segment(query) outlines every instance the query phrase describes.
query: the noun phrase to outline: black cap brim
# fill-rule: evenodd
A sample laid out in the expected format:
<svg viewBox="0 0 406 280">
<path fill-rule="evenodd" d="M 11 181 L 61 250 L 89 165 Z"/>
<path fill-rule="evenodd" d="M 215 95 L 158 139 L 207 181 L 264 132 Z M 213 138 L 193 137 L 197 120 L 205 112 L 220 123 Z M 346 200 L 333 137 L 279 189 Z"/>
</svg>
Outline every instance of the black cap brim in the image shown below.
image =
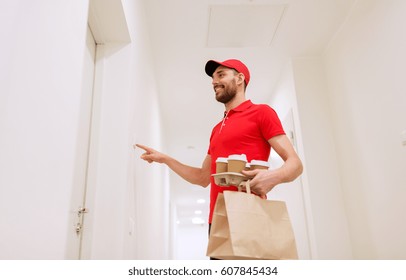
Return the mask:
<svg viewBox="0 0 406 280">
<path fill-rule="evenodd" d="M 214 72 L 215 72 L 215 71 L 221 64 L 219 62 L 212 60 L 211 60 L 207 62 L 205 66 L 205 71 L 208 76 L 212 77 Z"/>
</svg>

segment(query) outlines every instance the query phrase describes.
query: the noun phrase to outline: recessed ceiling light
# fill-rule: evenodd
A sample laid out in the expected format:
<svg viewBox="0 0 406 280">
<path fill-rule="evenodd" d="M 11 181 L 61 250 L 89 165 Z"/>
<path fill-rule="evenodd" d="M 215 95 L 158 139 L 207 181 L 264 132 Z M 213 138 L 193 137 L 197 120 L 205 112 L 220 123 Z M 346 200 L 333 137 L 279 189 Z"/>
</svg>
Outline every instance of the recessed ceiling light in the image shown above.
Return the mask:
<svg viewBox="0 0 406 280">
<path fill-rule="evenodd" d="M 202 211 L 201 210 L 197 210 L 193 212 L 197 215 L 203 214 L 202 213 Z"/>
<path fill-rule="evenodd" d="M 202 204 L 206 202 L 206 200 L 204 199 L 198 199 L 197 202 L 198 204 Z"/>
</svg>

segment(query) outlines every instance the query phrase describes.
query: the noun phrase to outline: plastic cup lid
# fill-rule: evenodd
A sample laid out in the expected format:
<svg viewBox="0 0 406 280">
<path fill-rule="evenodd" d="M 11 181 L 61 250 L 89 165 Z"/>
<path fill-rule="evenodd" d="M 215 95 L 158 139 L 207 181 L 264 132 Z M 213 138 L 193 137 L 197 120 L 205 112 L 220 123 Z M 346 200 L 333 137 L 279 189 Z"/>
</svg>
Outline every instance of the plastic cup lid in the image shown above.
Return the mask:
<svg viewBox="0 0 406 280">
<path fill-rule="evenodd" d="M 252 165 L 256 165 L 269 167 L 270 166 L 269 162 L 260 160 L 253 160 L 249 163 Z"/>
<path fill-rule="evenodd" d="M 247 161 L 247 158 L 245 154 L 232 154 L 234 155 L 230 155 L 228 158 L 228 160 L 236 160 Z"/>
<path fill-rule="evenodd" d="M 227 163 L 228 159 L 223 157 L 218 157 L 216 161 L 217 162 Z"/>
</svg>

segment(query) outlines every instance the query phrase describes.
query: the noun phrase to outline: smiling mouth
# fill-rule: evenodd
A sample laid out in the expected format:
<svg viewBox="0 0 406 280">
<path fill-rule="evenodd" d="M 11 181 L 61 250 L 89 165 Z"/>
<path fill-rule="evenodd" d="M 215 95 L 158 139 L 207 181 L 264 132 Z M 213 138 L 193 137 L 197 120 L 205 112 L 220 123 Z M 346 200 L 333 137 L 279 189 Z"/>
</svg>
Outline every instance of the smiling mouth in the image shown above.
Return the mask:
<svg viewBox="0 0 406 280">
<path fill-rule="evenodd" d="M 219 89 L 223 89 L 225 87 L 223 86 L 219 85 L 214 87 L 214 91 L 217 93 Z"/>
</svg>

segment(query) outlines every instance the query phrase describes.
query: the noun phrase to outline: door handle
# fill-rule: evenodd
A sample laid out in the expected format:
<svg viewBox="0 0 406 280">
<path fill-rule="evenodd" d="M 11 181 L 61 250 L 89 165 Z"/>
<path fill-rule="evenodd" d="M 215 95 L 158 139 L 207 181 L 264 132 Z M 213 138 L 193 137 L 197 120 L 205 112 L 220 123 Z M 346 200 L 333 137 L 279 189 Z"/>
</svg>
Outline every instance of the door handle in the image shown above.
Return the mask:
<svg viewBox="0 0 406 280">
<path fill-rule="evenodd" d="M 79 207 L 78 212 L 78 216 L 79 216 L 83 214 L 88 213 L 88 208 L 83 207 Z"/>
<path fill-rule="evenodd" d="M 82 228 L 82 224 L 81 223 L 77 223 L 75 229 L 77 235 L 79 235 L 81 232 Z"/>
</svg>

